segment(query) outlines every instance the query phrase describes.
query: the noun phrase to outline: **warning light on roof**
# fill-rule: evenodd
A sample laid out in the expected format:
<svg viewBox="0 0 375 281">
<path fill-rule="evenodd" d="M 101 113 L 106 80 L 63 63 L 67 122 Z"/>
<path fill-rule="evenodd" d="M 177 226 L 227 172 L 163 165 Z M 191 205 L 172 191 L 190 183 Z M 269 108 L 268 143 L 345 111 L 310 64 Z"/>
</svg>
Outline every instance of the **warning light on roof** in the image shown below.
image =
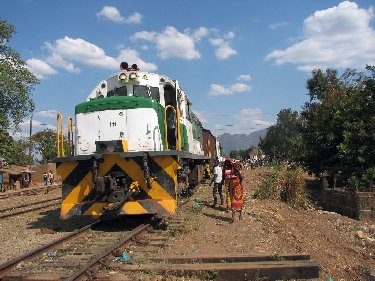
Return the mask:
<svg viewBox="0 0 375 281">
<path fill-rule="evenodd" d="M 131 80 L 136 80 L 137 78 L 137 74 L 135 72 L 131 72 L 133 73 L 130 73 L 129 78 Z"/>
<path fill-rule="evenodd" d="M 121 73 L 119 76 L 119 80 L 122 82 L 126 80 L 127 77 L 125 73 Z"/>
</svg>

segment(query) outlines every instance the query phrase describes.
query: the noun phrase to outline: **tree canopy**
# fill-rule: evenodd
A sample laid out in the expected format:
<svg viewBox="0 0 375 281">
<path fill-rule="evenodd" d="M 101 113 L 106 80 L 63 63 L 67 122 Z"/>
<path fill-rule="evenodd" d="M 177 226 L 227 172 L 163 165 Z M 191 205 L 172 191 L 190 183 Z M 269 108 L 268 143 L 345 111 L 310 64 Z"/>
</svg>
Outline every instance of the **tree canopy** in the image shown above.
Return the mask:
<svg viewBox="0 0 375 281">
<path fill-rule="evenodd" d="M 360 178 L 366 181 L 375 179 L 375 68 L 367 65 L 366 72 L 360 72 L 353 70 L 346 70 L 340 77 L 335 70 L 317 70 L 312 73 L 312 77 L 307 82 L 307 87 L 309 91 L 310 101 L 305 104 L 302 113 L 305 123 L 303 134 L 304 162 L 307 168 L 317 175 L 324 173 L 338 176 L 344 181 L 351 179 Z"/>
<path fill-rule="evenodd" d="M 273 158 L 284 160 L 297 160 L 300 158 L 302 120 L 300 115 L 297 111 L 293 111 L 289 108 L 290 109 L 284 109 L 279 112 L 278 115 L 277 123 L 269 128 L 265 137 L 260 139 L 259 146 L 266 154 Z"/>
<path fill-rule="evenodd" d="M 47 130 L 40 131 L 32 135 L 33 146 L 35 153 L 41 156 L 41 160 L 37 160 L 40 164 L 44 164 L 54 162 L 55 160 L 57 147 L 56 146 L 56 132 L 50 129 L 45 129 Z"/>
<path fill-rule="evenodd" d="M 39 82 L 37 78 L 26 68 L 26 64 L 20 57 L 19 53 L 11 48 L 6 46 L 6 44 L 11 38 L 15 32 L 15 27 L 0 19 L 0 130 L 8 130 L 12 121 L 16 127 L 27 116 L 31 115 L 31 114 L 34 109 L 34 103 L 31 97 L 31 93 L 35 84 Z"/>
<path fill-rule="evenodd" d="M 305 103 L 300 113 L 287 109 L 280 110 L 276 124 L 270 127 L 265 137 L 260 140 L 259 146 L 269 156 L 283 160 L 296 160 L 300 162 L 311 172 L 318 176 L 328 176 L 339 180 L 339 184 L 346 184 L 367 187 L 375 184 L 375 66 L 367 66 L 364 72 L 348 69 L 340 76 L 336 70 L 328 69 L 324 71 L 319 69 L 312 72 L 312 77 L 308 79 L 306 85 L 309 96 L 309 101 Z"/>
<path fill-rule="evenodd" d="M 17 144 L 11 140 L 7 131 L 11 128 L 18 130 L 18 127 L 25 117 L 30 116 L 34 108 L 34 102 L 31 95 L 31 91 L 34 89 L 34 85 L 40 81 L 26 68 L 26 64 L 21 58 L 18 52 L 7 46 L 6 45 L 16 31 L 14 26 L 1 19 L 0 20 L 0 152 L 7 161 L 10 162 L 6 155 L 10 155 L 6 151 L 11 151 L 15 149 Z"/>
</svg>

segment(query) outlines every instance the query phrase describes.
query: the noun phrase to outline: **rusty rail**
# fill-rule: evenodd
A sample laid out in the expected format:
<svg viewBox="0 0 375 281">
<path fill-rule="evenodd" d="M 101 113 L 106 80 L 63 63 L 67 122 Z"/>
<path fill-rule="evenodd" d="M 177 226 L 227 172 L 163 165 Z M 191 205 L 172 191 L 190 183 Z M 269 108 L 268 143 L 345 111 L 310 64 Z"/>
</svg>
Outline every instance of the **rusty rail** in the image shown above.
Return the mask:
<svg viewBox="0 0 375 281">
<path fill-rule="evenodd" d="M 29 259 L 39 255 L 43 252 L 56 246 L 64 242 L 85 231 L 100 222 L 98 221 L 97 221 L 73 232 L 66 235 L 45 245 L 35 248 L 35 249 L 7 262 L 4 263 L 0 265 L 0 279 L 4 278 L 5 273 L 9 271 L 18 264 L 22 261 L 25 261 Z"/>
<path fill-rule="evenodd" d="M 109 255 L 116 249 L 120 247 L 125 243 L 131 239 L 136 235 L 143 231 L 149 227 L 150 227 L 150 224 L 142 224 L 133 230 L 125 237 L 97 256 L 92 261 L 88 263 L 82 268 L 71 276 L 65 279 L 67 281 L 73 281 L 79 278 L 80 277 L 94 265 L 100 261 L 102 259 Z"/>
</svg>

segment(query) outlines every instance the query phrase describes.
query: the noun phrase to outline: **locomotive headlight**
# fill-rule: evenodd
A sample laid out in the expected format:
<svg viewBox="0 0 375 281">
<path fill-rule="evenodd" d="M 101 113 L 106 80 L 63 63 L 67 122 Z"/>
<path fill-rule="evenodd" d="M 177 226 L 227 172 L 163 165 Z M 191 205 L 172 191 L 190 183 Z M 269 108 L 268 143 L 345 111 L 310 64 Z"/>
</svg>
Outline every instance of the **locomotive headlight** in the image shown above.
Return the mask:
<svg viewBox="0 0 375 281">
<path fill-rule="evenodd" d="M 131 80 L 136 80 L 137 78 L 137 74 L 135 72 L 131 72 L 133 73 L 130 73 L 129 78 Z"/>
<path fill-rule="evenodd" d="M 119 76 L 119 80 L 122 82 L 126 80 L 127 77 L 125 73 L 121 73 Z"/>
<path fill-rule="evenodd" d="M 112 145 L 107 145 L 107 151 L 111 153 L 115 151 L 115 147 Z"/>
</svg>

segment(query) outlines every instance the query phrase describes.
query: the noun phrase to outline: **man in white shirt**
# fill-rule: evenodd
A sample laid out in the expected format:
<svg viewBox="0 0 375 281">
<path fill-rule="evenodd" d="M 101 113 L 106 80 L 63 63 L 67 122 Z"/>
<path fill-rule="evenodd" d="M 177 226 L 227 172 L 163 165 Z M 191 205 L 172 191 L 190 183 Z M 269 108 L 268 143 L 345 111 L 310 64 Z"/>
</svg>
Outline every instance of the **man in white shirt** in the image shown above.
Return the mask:
<svg viewBox="0 0 375 281">
<path fill-rule="evenodd" d="M 215 207 L 217 204 L 217 194 L 216 194 L 218 191 L 221 200 L 221 204 L 219 205 L 223 205 L 224 203 L 224 199 L 222 191 L 222 169 L 219 164 L 219 162 L 216 158 L 214 162 L 213 174 L 213 178 L 211 184 L 213 183 L 214 184 L 213 189 L 213 196 L 214 202 L 212 206 Z"/>
</svg>

